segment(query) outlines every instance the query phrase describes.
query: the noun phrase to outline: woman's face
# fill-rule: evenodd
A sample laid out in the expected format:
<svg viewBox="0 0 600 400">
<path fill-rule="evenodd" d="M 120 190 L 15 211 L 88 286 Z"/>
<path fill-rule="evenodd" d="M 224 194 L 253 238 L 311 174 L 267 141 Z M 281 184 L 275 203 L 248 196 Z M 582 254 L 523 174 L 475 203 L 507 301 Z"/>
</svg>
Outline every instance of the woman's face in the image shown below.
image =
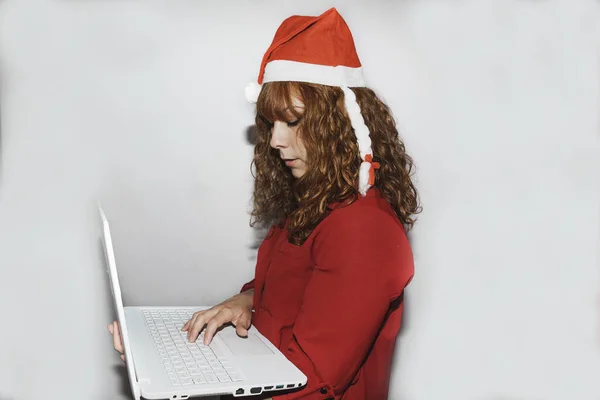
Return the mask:
<svg viewBox="0 0 600 400">
<path fill-rule="evenodd" d="M 270 146 L 278 151 L 283 163 L 291 170 L 292 174 L 295 178 L 301 178 L 306 172 L 307 168 L 306 159 L 307 159 L 306 150 L 298 134 L 298 125 L 301 121 L 290 113 L 290 119 L 286 121 L 274 121 L 271 128 L 271 135 Z M 304 110 L 304 104 L 296 97 L 294 97 L 294 107 L 301 115 Z"/>
</svg>

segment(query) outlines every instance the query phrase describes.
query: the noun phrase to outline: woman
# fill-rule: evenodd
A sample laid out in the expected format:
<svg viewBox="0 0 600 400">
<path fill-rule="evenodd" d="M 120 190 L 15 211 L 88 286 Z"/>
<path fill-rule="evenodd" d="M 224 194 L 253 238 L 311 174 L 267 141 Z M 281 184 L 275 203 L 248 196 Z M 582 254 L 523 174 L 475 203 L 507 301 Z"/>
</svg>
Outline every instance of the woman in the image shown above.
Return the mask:
<svg viewBox="0 0 600 400">
<path fill-rule="evenodd" d="M 413 257 L 405 232 L 414 224 L 413 216 L 419 212 L 416 189 L 411 181 L 412 161 L 405 151 L 388 108 L 364 83 L 361 67 L 349 28 L 334 8 L 317 17 L 293 16 L 283 22 L 263 59 L 256 90 L 246 90 L 251 101 L 257 100 L 255 121 L 258 133 L 254 155 L 255 175 L 253 222 L 269 227 L 269 232 L 259 249 L 254 279 L 243 286 L 241 292 L 209 310 L 196 313 L 182 328 L 194 342 L 203 330 L 205 344 L 209 344 L 218 328 L 225 323 L 233 323 L 241 336 L 245 336 L 251 323 L 276 346 L 308 377 L 308 384 L 300 390 L 274 395 L 278 399 L 387 399 L 392 356 L 401 321 L 403 291 L 413 277 Z M 109 325 L 116 349 L 122 351 L 117 325 Z"/>
</svg>

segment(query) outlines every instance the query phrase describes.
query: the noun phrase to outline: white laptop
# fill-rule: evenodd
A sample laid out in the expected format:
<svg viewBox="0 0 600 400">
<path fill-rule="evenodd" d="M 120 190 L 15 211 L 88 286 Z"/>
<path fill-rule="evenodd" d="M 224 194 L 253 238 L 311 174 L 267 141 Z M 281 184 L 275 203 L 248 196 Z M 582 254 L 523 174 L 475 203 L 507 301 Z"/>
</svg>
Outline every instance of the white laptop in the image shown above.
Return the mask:
<svg viewBox="0 0 600 400">
<path fill-rule="evenodd" d="M 240 338 L 232 325 L 227 326 L 217 333 L 209 346 L 203 346 L 203 332 L 193 344 L 187 341 L 187 332 L 180 331 L 183 325 L 195 311 L 211 308 L 207 306 L 193 307 L 123 307 L 114 253 L 108 221 L 102 208 L 98 205 L 103 225 L 103 240 L 108 272 L 125 352 L 126 363 L 132 392 L 135 399 L 186 399 L 193 396 L 214 396 L 230 394 L 235 397 L 271 393 L 299 388 L 307 384 L 307 377 L 255 328 L 251 327 L 247 338 Z"/>
</svg>

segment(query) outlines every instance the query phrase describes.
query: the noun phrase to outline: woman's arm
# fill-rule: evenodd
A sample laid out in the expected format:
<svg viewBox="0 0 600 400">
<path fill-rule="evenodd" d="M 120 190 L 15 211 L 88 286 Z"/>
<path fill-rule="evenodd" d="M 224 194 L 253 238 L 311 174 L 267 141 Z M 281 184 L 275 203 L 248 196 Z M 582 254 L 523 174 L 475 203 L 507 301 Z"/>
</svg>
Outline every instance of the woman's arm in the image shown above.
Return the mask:
<svg viewBox="0 0 600 400">
<path fill-rule="evenodd" d="M 314 272 L 306 289 L 301 310 L 294 326 L 292 339 L 286 344 L 282 343 L 282 352 L 310 378 L 305 388 L 297 392 L 273 397 L 277 399 L 339 399 L 359 370 L 385 319 L 391 302 L 411 279 L 413 272 L 412 257 L 403 231 L 387 220 L 379 221 L 371 215 L 353 215 L 347 219 L 329 221 L 327 229 L 321 231 L 313 246 L 314 257 L 316 264 Z"/>
</svg>

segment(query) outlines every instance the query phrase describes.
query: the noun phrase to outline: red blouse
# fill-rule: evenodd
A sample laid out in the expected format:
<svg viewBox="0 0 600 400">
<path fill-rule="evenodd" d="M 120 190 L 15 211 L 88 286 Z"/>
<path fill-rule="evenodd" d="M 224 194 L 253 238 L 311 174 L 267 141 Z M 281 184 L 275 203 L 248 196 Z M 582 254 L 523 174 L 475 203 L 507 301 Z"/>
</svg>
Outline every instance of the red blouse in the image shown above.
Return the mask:
<svg viewBox="0 0 600 400">
<path fill-rule="evenodd" d="M 286 229 L 273 228 L 259 249 L 254 279 L 243 286 L 242 291 L 255 288 L 253 325 L 308 377 L 307 387 L 272 397 L 279 399 L 304 399 L 385 400 L 388 396 L 391 363 L 396 339 L 400 328 L 403 304 L 402 299 L 403 291 L 413 277 L 413 255 L 402 224 L 376 188 L 372 188 L 366 195 L 349 206 L 337 207 L 319 224 L 301 247 L 288 243 Z"/>
</svg>

